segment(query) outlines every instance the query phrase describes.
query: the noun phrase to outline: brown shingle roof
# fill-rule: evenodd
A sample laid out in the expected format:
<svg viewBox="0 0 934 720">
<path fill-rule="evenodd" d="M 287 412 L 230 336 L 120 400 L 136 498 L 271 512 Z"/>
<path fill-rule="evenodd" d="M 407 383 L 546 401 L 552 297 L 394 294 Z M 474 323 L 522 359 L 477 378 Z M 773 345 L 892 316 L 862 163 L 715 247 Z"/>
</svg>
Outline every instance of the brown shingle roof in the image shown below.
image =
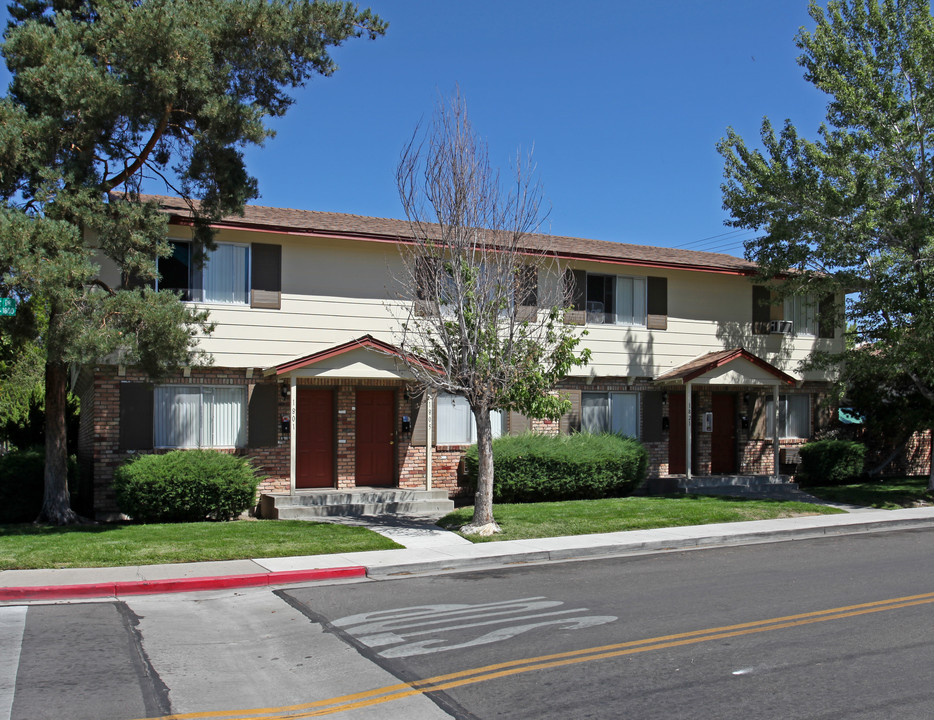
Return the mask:
<svg viewBox="0 0 934 720">
<path fill-rule="evenodd" d="M 756 273 L 756 265 L 744 259 L 724 254 L 620 243 L 598 240 L 537 234 L 530 236 L 529 249 L 546 249 L 562 258 L 600 261 L 656 267 L 673 267 L 686 269 L 752 275 Z M 219 227 L 241 227 L 315 235 L 344 236 L 362 239 L 404 241 L 411 238 L 410 224 L 405 220 L 377 218 L 357 215 L 246 205 L 243 216 L 227 216 L 215 225 Z M 191 217 L 191 210 L 184 200 L 168 196 L 144 195 L 140 199 L 156 201 L 179 222 Z"/>
<path fill-rule="evenodd" d="M 744 359 L 765 370 L 776 377 L 779 381 L 792 385 L 796 383 L 795 379 L 761 358 L 742 348 L 733 348 L 724 350 L 711 352 L 694 359 L 661 375 L 656 379 L 657 383 L 662 384 L 676 382 L 687 382 L 697 378 L 721 366 L 739 359 Z"/>
</svg>

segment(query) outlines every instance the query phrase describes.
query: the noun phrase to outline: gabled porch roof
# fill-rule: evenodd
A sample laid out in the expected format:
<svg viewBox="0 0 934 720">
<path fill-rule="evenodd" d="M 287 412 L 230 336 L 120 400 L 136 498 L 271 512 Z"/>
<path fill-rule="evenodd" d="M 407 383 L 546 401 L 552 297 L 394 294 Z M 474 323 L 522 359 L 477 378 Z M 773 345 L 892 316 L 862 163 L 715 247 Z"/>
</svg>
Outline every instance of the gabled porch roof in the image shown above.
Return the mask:
<svg viewBox="0 0 934 720">
<path fill-rule="evenodd" d="M 301 374 L 318 375 L 342 375 L 346 377 L 372 377 L 377 376 L 403 378 L 409 377 L 406 372 L 396 367 L 396 360 L 406 358 L 428 369 L 438 369 L 430 363 L 405 353 L 395 346 L 367 334 L 354 340 L 276 365 L 265 370 L 267 376 L 277 376 Z"/>
<path fill-rule="evenodd" d="M 796 385 L 798 380 L 743 348 L 739 347 L 705 354 L 665 373 L 656 379 L 656 384 L 665 385 L 678 385 L 692 382 L 697 384 L 764 385 Z"/>
</svg>

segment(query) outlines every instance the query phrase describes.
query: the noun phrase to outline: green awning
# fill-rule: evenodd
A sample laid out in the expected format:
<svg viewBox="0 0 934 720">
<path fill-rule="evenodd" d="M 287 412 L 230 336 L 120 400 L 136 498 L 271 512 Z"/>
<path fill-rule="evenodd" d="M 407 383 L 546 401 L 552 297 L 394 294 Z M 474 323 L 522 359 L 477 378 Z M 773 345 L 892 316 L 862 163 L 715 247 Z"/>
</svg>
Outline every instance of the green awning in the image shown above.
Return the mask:
<svg viewBox="0 0 934 720">
<path fill-rule="evenodd" d="M 853 408 L 838 408 L 838 418 L 841 423 L 846 424 L 864 424 L 865 420 L 864 416 L 858 413 Z"/>
</svg>

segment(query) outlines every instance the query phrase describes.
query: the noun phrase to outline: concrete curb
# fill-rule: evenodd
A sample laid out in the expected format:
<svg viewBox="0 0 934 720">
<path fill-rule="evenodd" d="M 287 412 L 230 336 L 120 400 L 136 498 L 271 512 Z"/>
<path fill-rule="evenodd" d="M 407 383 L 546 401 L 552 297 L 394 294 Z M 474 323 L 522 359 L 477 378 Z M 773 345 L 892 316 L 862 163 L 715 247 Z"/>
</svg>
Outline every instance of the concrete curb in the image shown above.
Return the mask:
<svg viewBox="0 0 934 720">
<path fill-rule="evenodd" d="M 379 564 L 367 567 L 367 577 L 374 579 L 412 575 L 427 572 L 448 572 L 541 562 L 567 561 L 628 556 L 685 550 L 768 543 L 913 529 L 934 529 L 934 517 L 922 518 L 898 518 L 860 522 L 857 516 L 849 516 L 851 521 L 846 524 L 735 532 L 737 523 L 664 529 L 670 531 L 671 537 L 640 539 L 639 535 L 655 534 L 656 531 L 632 531 L 594 536 L 572 536 L 565 538 L 547 538 L 536 540 L 499 542 L 493 545 L 525 544 L 527 548 L 510 552 L 421 561 Z M 593 537 L 597 542 L 567 542 L 571 540 L 585 540 Z M 726 532 L 709 532 L 725 528 Z M 769 523 L 776 521 L 751 521 Z"/>
<path fill-rule="evenodd" d="M 273 572 L 206 577 L 181 578 L 143 581 L 126 581 L 44 586 L 0 588 L 0 601 L 33 600 L 53 600 L 112 597 L 127 595 L 156 594 L 253 587 L 345 578 L 366 577 L 366 568 L 358 566 L 337 568 Z"/>
<path fill-rule="evenodd" d="M 631 556 L 672 551 L 757 544 L 901 530 L 934 529 L 934 507 L 886 511 L 867 511 L 841 515 L 804 516 L 789 518 L 521 540 L 511 540 L 477 544 L 442 542 L 403 549 L 355 552 L 342 554 L 256 559 L 224 562 L 114 568 L 33 571 L 11 570 L 0 587 L 0 602 L 109 598 L 130 595 L 173 593 L 269 586 L 350 578 L 397 578 L 423 573 L 456 572 L 548 562 Z M 261 572 L 248 571 L 260 567 Z"/>
</svg>

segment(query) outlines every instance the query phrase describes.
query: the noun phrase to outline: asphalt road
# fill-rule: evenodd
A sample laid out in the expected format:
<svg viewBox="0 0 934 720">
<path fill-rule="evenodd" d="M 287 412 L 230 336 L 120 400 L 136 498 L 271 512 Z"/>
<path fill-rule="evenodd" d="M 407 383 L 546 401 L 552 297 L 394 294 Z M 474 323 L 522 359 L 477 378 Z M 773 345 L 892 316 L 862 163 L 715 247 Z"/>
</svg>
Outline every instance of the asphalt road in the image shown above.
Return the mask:
<svg viewBox="0 0 934 720">
<path fill-rule="evenodd" d="M 0 608 L 0 646 L 19 650 L 17 663 L 0 659 L 0 720 L 11 718 L 135 718 L 224 710 L 217 718 L 318 716 L 393 718 L 754 718 L 931 718 L 934 711 L 934 531 L 913 531 L 504 569 L 494 571 L 244 592 L 134 598 L 121 602 Z M 2 689 L 14 665 L 15 693 Z"/>
</svg>

